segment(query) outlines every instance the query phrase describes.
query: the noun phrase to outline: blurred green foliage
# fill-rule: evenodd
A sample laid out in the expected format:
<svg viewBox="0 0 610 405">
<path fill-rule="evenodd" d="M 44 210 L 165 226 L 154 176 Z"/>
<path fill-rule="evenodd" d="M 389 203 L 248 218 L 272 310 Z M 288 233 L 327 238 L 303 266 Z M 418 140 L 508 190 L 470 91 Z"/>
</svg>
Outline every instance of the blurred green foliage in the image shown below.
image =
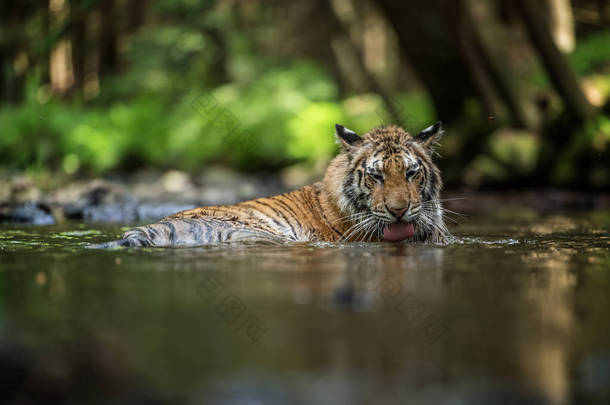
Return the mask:
<svg viewBox="0 0 610 405">
<path fill-rule="evenodd" d="M 576 74 L 580 76 L 591 73 L 597 68 L 602 67 L 610 58 L 610 32 L 606 31 L 592 33 L 584 40 L 580 43 L 573 53 L 569 55 L 569 61 Z"/>
<path fill-rule="evenodd" d="M 335 152 L 334 123 L 341 123 L 361 133 L 382 123 L 386 117 L 381 98 L 372 94 L 363 94 L 340 100 L 336 86 L 328 75 L 310 62 L 298 61 L 289 66 L 273 68 L 250 80 L 222 85 L 208 90 L 197 84 L 196 74 L 192 73 L 186 78 L 149 71 L 147 84 L 138 95 L 131 93 L 129 81 L 137 79 L 131 74 L 104 84 L 104 93 L 113 93 L 109 99 L 126 98 L 124 102 L 106 102 L 107 94 L 101 94 L 100 100 L 85 106 L 82 102 L 65 103 L 52 100 L 40 102 L 42 89 L 34 78 L 29 80 L 26 101 L 22 105 L 0 109 L 0 126 L 4 135 L 0 138 L 0 158 L 5 167 L 62 170 L 70 175 L 78 171 L 94 174 L 147 166 L 165 168 L 169 167 L 192 171 L 200 169 L 209 163 L 224 163 L 243 169 L 273 168 L 299 161 L 312 163 L 330 158 Z M 397 100 L 408 114 L 405 122 L 414 124 L 414 130 L 433 119 L 433 111 L 430 101 L 420 94 L 399 95 Z M 227 128 L 217 128 L 222 114 L 230 115 L 234 123 Z M 196 105 L 201 98 L 214 105 L 210 112 Z"/>
<path fill-rule="evenodd" d="M 339 123 L 361 133 L 381 124 L 397 123 L 381 96 L 367 91 L 371 86 L 356 86 L 356 92 L 349 91 L 329 66 L 309 54 L 297 57 L 267 50 L 277 43 L 265 41 L 273 30 L 281 30 L 281 22 L 269 25 L 265 7 L 246 9 L 245 29 L 224 3 L 185 0 L 176 2 L 162 0 L 154 3 L 149 12 L 154 18 L 121 40 L 120 67 L 89 80 L 80 91 L 61 95 L 52 92 L 41 67 L 30 63 L 25 80 L 24 98 L 17 104 L 3 104 L 0 110 L 0 168 L 83 175 L 130 171 L 147 167 L 163 169 L 172 168 L 195 172 L 215 163 L 249 171 L 274 170 L 297 163 L 304 167 L 317 168 L 335 153 L 334 124 Z M 444 177 L 449 181 L 461 182 L 465 171 L 477 172 L 477 179 L 498 181 L 531 175 L 535 171 L 545 140 L 533 130 L 509 129 L 511 122 L 488 122 L 482 102 L 473 97 L 465 100 L 460 120 L 453 121 L 443 142 L 441 153 L 449 163 Z M 610 57 L 610 32 L 599 30 L 581 38 L 568 59 L 576 74 L 585 78 L 607 97 L 610 90 L 610 77 L 606 74 Z M 598 116 L 581 129 L 558 159 L 553 175 L 557 184 L 574 182 L 579 172 L 579 154 L 586 149 L 607 153 L 610 142 L 610 119 L 607 114 Z M 384 95 L 391 97 L 405 129 L 414 134 L 437 119 L 432 98 L 420 86 L 411 86 L 408 93 L 396 91 Z M 51 35 L 38 45 L 40 16 L 36 13 L 26 27 L 28 40 L 37 44 L 33 56 L 49 51 L 57 38 Z M 552 92 L 542 69 L 534 67 L 523 71 L 527 85 L 545 95 Z M 610 183 L 609 175 L 602 162 L 598 162 L 588 183 L 601 185 Z M 549 95 L 544 119 L 554 118 L 562 112 L 561 100 Z M 460 157 L 472 150 L 472 154 L 463 165 Z M 96 1 L 83 3 L 84 8 L 90 7 Z"/>
</svg>

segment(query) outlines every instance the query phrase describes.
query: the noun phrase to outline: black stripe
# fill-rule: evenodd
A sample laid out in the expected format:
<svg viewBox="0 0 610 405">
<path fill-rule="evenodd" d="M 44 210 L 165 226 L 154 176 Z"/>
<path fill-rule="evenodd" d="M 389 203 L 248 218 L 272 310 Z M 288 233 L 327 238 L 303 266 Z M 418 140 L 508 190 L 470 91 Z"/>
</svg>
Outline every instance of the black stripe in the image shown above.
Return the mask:
<svg viewBox="0 0 610 405">
<path fill-rule="evenodd" d="M 422 184 L 423 184 L 425 180 L 426 183 L 430 183 L 428 181 L 429 179 L 427 167 L 425 165 L 421 165 L 420 167 L 422 172 Z"/>
<path fill-rule="evenodd" d="M 337 235 L 342 236 L 342 233 L 337 230 L 331 223 L 328 219 L 324 212 L 320 206 L 320 212 L 322 216 L 328 225 Z"/>
<path fill-rule="evenodd" d="M 211 224 L 208 222 L 205 223 L 206 228 L 205 235 L 205 242 L 207 243 L 211 243 L 211 241 L 212 235 L 211 237 L 212 228 Z"/>
<path fill-rule="evenodd" d="M 275 200 L 277 201 L 277 202 L 286 208 L 286 210 L 290 211 L 294 217 L 294 218 L 298 220 L 299 216 L 298 215 L 288 204 L 284 202 L 279 198 Z M 279 197 L 284 197 L 285 199 L 284 195 L 277 196 Z"/>
<path fill-rule="evenodd" d="M 317 210 L 321 215 L 326 222 L 327 226 L 334 231 L 337 235 L 342 236 L 342 233 L 337 230 L 328 219 L 321 206 L 319 198 L 316 195 L 316 199 L 315 202 L 317 206 Z"/>
<path fill-rule="evenodd" d="M 160 236 L 154 225 L 152 226 L 150 226 L 146 227 L 146 228 L 148 232 L 148 237 L 149 237 L 151 241 L 153 241 L 158 238 L 160 238 Z"/>
<path fill-rule="evenodd" d="M 249 214 L 256 219 L 257 222 L 262 222 L 262 220 L 254 214 L 256 213 L 260 214 L 264 216 L 264 218 L 269 219 L 274 222 L 277 226 L 281 227 L 285 226 L 283 224 L 279 223 L 276 219 L 271 217 L 263 212 L 257 207 L 253 207 L 248 209 Z M 242 203 L 245 206 L 250 206 L 250 208 L 254 202 L 259 203 L 259 202 L 255 200 L 253 201 L 249 201 Z"/>
<path fill-rule="evenodd" d="M 189 220 L 189 234 L 190 232 L 192 236 L 193 234 L 193 239 L 198 242 L 202 241 L 201 240 L 201 234 L 202 232 L 201 227 L 199 222 L 195 222 L 195 220 L 191 220 L 190 222 Z"/>
<path fill-rule="evenodd" d="M 238 229 L 236 227 L 232 227 L 228 229 L 226 233 L 226 239 L 227 241 L 231 240 L 234 233 L 237 232 Z"/>
<path fill-rule="evenodd" d="M 431 176 L 430 177 L 431 182 L 431 186 L 433 189 L 433 191 L 437 198 L 438 198 L 438 194 L 440 191 L 441 186 L 441 182 L 439 177 L 438 172 L 433 172 Z"/>
<path fill-rule="evenodd" d="M 284 195 L 286 199 L 287 199 L 296 205 L 297 205 L 301 202 L 293 199 L 293 193 L 289 193 Z M 314 191 L 315 193 L 315 190 Z"/>
<path fill-rule="evenodd" d="M 344 193 L 349 200 L 353 201 L 355 197 L 355 194 L 353 188 L 354 177 L 353 173 L 353 169 L 351 169 L 345 178 L 345 180 L 343 184 L 343 189 Z"/>
<path fill-rule="evenodd" d="M 292 209 L 292 208 L 278 198 L 274 200 L 279 204 L 283 206 L 285 210 L 289 211 L 293 216 L 299 229 L 302 229 L 302 227 L 300 223 L 298 222 L 299 218 L 299 217 Z"/>
<path fill-rule="evenodd" d="M 176 229 L 174 225 L 171 222 L 167 221 L 164 221 L 159 223 L 159 224 L 164 226 L 168 229 L 169 229 L 170 234 L 169 236 L 169 240 L 171 244 L 174 244 L 176 233 Z"/>
<path fill-rule="evenodd" d="M 361 170 L 357 170 L 356 172 L 358 175 L 358 182 L 357 182 L 360 187 L 362 183 L 362 180 L 363 174 Z"/>
<path fill-rule="evenodd" d="M 290 228 L 294 237 L 296 238 L 296 233 L 293 227 L 288 219 L 280 210 L 273 207 L 268 204 L 261 201 L 255 201 L 264 206 L 266 206 L 272 210 L 275 214 L 280 216 L 285 220 L 287 224 Z M 280 226 L 282 226 L 279 222 L 272 218 L 271 218 L 274 222 Z"/>
</svg>

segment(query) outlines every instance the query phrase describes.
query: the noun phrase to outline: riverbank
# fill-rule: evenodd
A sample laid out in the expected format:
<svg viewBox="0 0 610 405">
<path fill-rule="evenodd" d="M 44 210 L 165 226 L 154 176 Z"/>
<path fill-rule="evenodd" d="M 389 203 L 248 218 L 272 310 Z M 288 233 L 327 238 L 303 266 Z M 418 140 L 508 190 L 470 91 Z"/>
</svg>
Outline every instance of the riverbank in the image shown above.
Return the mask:
<svg viewBox="0 0 610 405">
<path fill-rule="evenodd" d="M 244 174 L 221 168 L 212 168 L 197 176 L 178 171 L 157 172 L 151 171 L 89 179 L 58 181 L 50 185 L 41 183 L 24 174 L 5 175 L 0 177 L 0 223 L 11 224 L 49 225 L 72 220 L 87 222 L 118 223 L 132 223 L 153 221 L 179 211 L 199 206 L 229 204 L 250 199 L 278 194 L 294 188 L 286 184 L 280 175 Z M 477 190 L 464 188 L 443 191 L 444 206 L 448 209 L 465 215 L 503 208 L 527 208 L 535 212 L 546 212 L 603 209 L 610 209 L 610 193 L 588 192 L 553 189 L 519 190 Z"/>
</svg>

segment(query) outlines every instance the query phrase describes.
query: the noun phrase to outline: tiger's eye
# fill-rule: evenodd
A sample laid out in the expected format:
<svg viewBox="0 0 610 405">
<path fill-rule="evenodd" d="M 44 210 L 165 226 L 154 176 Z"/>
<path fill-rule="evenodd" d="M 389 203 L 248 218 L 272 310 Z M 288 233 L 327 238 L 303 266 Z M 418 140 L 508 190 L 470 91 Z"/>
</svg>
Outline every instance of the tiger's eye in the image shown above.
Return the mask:
<svg viewBox="0 0 610 405">
<path fill-rule="evenodd" d="M 419 172 L 419 168 L 412 168 L 407 171 L 406 176 L 407 180 L 409 180 Z"/>
</svg>

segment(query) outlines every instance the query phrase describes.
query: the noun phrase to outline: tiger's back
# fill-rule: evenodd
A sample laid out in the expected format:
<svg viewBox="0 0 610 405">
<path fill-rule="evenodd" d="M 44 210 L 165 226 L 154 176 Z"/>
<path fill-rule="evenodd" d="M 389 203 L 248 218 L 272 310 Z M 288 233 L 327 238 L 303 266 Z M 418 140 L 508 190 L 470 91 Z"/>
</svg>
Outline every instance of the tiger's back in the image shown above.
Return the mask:
<svg viewBox="0 0 610 405">
<path fill-rule="evenodd" d="M 342 237 L 345 225 L 340 223 L 338 215 L 326 199 L 322 197 L 327 194 L 322 181 L 298 190 L 275 196 L 247 201 L 232 205 L 202 207 L 179 212 L 163 219 L 154 224 L 138 227 L 128 231 L 123 235 L 123 240 L 129 240 L 128 246 L 191 246 L 243 241 L 276 243 L 281 242 L 338 241 Z"/>
</svg>

